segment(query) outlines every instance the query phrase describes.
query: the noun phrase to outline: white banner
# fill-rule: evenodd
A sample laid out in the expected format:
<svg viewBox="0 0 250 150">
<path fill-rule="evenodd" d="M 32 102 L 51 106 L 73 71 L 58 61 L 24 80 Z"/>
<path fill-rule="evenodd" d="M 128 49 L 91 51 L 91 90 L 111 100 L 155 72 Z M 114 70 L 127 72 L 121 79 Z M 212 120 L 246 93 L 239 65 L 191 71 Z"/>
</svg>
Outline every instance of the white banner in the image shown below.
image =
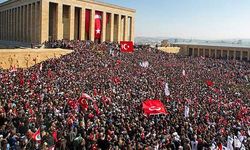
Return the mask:
<svg viewBox="0 0 250 150">
<path fill-rule="evenodd" d="M 165 90 L 165 95 L 168 96 L 170 95 L 169 86 L 168 88 L 168 83 L 166 83 L 165 86 L 164 92 Z"/>
</svg>

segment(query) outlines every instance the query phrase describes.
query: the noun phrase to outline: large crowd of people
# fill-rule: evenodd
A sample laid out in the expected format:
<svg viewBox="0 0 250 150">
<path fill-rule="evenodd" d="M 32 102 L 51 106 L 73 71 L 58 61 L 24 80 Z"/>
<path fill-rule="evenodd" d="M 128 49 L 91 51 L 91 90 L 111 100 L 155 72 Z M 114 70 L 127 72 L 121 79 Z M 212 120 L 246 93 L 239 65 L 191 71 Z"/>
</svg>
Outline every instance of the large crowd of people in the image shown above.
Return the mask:
<svg viewBox="0 0 250 150">
<path fill-rule="evenodd" d="M 68 150 L 128 150 L 136 149 L 141 150 L 218 150 L 246 150 L 250 148 L 250 63 L 242 61 L 214 59 L 199 57 L 194 58 L 188 57 L 181 57 L 175 54 L 169 54 L 147 46 L 137 47 L 133 53 L 121 53 L 117 43 L 103 43 L 99 44 L 88 41 L 51 41 L 45 43 L 46 47 L 61 48 L 69 48 L 74 50 L 71 54 L 47 60 L 27 69 L 7 70 L 0 69 L 0 150 L 38 149 L 45 150 L 49 149 Z M 167 110 L 167 114 L 145 116 L 142 109 L 142 102 L 147 99 L 156 99 L 161 100 Z M 165 82 L 169 85 L 170 96 L 166 96 L 164 92 Z M 147 60 L 147 66 L 143 67 L 139 64 Z M 185 115 L 185 108 L 189 107 L 189 114 Z M 84 94 L 90 96 L 82 98 Z M 85 103 L 81 103 L 83 98 Z"/>
</svg>

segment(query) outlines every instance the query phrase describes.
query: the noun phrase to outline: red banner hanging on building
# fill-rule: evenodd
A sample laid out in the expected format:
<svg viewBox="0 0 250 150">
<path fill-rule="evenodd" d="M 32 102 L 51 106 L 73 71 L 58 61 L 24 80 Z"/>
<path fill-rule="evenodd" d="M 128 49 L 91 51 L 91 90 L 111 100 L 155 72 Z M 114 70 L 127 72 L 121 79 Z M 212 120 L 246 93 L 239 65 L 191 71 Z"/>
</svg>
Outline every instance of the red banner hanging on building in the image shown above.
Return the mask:
<svg viewBox="0 0 250 150">
<path fill-rule="evenodd" d="M 100 39 L 101 38 L 102 28 L 102 12 L 96 11 L 95 14 L 95 39 Z"/>
<path fill-rule="evenodd" d="M 90 22 L 91 10 L 86 9 L 85 14 L 85 32 L 87 36 L 88 38 L 90 34 Z"/>
</svg>

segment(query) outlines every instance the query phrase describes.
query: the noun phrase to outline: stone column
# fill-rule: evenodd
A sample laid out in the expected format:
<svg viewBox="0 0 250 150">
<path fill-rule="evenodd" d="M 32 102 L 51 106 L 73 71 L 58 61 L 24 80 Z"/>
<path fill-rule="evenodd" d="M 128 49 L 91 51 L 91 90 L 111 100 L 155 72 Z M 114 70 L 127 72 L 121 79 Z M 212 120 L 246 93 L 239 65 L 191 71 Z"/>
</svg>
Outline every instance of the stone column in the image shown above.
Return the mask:
<svg viewBox="0 0 250 150">
<path fill-rule="evenodd" d="M 36 22 L 35 26 L 36 24 L 35 28 L 36 40 L 35 41 L 36 43 L 40 43 L 40 33 L 39 35 L 40 31 L 40 24 L 41 23 L 37 22 Z M 38 20 L 40 20 L 40 2 L 36 2 L 35 6 L 36 4 L 36 11 L 35 15 Z"/>
<path fill-rule="evenodd" d="M 248 61 L 250 61 L 250 51 L 248 49 Z"/>
<path fill-rule="evenodd" d="M 125 19 L 124 27 L 125 25 L 124 30 L 124 40 L 126 41 L 130 40 L 129 39 L 128 35 L 129 37 L 128 30 L 128 17 L 126 14 Z"/>
<path fill-rule="evenodd" d="M 230 54 L 228 49 L 227 51 L 227 58 L 228 60 L 230 56 L 228 55 Z"/>
<path fill-rule="evenodd" d="M 29 29 L 30 31 L 29 27 L 30 29 L 29 24 L 30 26 L 29 13 L 29 5 L 26 5 L 26 42 L 30 42 Z"/>
<path fill-rule="evenodd" d="M 28 20 L 27 25 L 27 30 L 28 42 L 31 42 L 31 35 L 30 37 L 31 33 L 31 23 L 32 25 L 31 18 L 31 5 L 29 4 L 26 6 L 28 7 L 27 12 L 27 16 Z"/>
<path fill-rule="evenodd" d="M 203 57 L 207 56 L 206 55 L 205 51 L 206 53 L 206 49 L 204 47 L 203 52 Z"/>
<path fill-rule="evenodd" d="M 17 26 L 18 40 L 16 41 L 20 41 L 21 39 L 21 7 L 18 7 L 18 15 Z"/>
<path fill-rule="evenodd" d="M 18 27 L 19 29 L 18 22 L 18 8 L 15 8 L 15 41 L 18 41 Z"/>
<path fill-rule="evenodd" d="M 240 49 L 240 60 L 244 59 L 243 58 L 243 49 Z"/>
<path fill-rule="evenodd" d="M 113 42 L 114 40 L 114 15 L 112 12 L 110 15 L 110 35 L 111 33 L 110 37 L 110 41 Z"/>
<path fill-rule="evenodd" d="M 217 49 L 214 49 L 215 57 L 216 59 L 217 57 Z"/>
<path fill-rule="evenodd" d="M 29 11 L 30 15 L 29 16 L 30 20 L 29 25 L 30 23 L 29 28 L 30 26 L 29 32 L 30 42 L 32 43 L 34 39 L 33 38 L 33 31 L 34 25 L 33 22 L 34 22 L 33 18 L 34 20 L 33 15 L 34 11 L 33 10 L 33 4 L 31 4 L 29 5 L 30 9 Z"/>
<path fill-rule="evenodd" d="M 20 9 L 19 19 L 20 23 L 19 26 L 20 26 L 19 30 L 20 36 L 19 41 L 21 42 L 23 39 L 23 6 L 21 6 Z"/>
<path fill-rule="evenodd" d="M 37 38 L 36 29 L 36 23 L 38 23 L 34 20 L 36 20 L 36 15 L 37 11 L 38 11 L 36 7 L 36 3 L 32 3 L 32 12 L 33 12 L 31 17 L 32 17 L 33 22 L 32 27 L 32 43 L 36 43 L 36 36 Z M 48 13 L 47 15 L 49 15 Z"/>
<path fill-rule="evenodd" d="M 192 55 L 190 56 L 194 57 L 195 49 L 196 48 L 192 48 Z"/>
<path fill-rule="evenodd" d="M 86 8 L 84 7 L 82 7 L 80 11 L 80 38 L 81 40 L 85 40 L 85 22 Z"/>
<path fill-rule="evenodd" d="M 211 49 L 209 49 L 209 57 L 211 57 Z"/>
<path fill-rule="evenodd" d="M 22 31 L 23 37 L 22 41 L 25 42 L 26 35 L 25 37 L 26 34 L 25 32 L 26 30 L 26 24 L 25 26 L 26 22 L 25 17 L 26 16 L 25 11 L 25 5 L 23 6 L 22 19 L 23 19 L 22 24 L 23 24 L 22 27 Z"/>
<path fill-rule="evenodd" d="M 6 33 L 7 37 L 6 39 L 9 40 L 9 32 L 10 34 L 9 29 L 9 10 L 6 10 L 6 17 L 7 23 L 6 21 L 6 26 L 7 30 L 6 28 L 7 34 Z"/>
<path fill-rule="evenodd" d="M 236 51 L 234 49 L 234 54 L 233 58 L 235 61 L 236 57 Z"/>
<path fill-rule="evenodd" d="M 24 16 L 25 19 L 23 20 L 25 20 L 24 25 L 25 23 L 24 27 L 25 31 L 24 29 L 25 35 L 24 33 L 25 39 L 24 38 L 25 42 L 28 42 L 28 23 L 29 25 L 28 18 L 28 5 L 25 5 L 24 8 L 25 12 L 24 10 L 25 13 L 24 14 L 25 18 Z"/>
<path fill-rule="evenodd" d="M 106 28 L 107 22 L 106 18 L 106 14 L 105 10 L 102 14 L 102 29 L 101 42 L 107 41 L 106 40 Z"/>
<path fill-rule="evenodd" d="M 117 32 L 118 40 L 117 38 L 118 44 L 121 40 L 121 16 L 119 13 L 118 15 L 117 28 L 118 28 Z"/>
<path fill-rule="evenodd" d="M 15 29 L 16 26 L 15 17 L 16 19 L 15 15 L 16 17 L 15 8 L 13 8 L 12 11 L 12 23 L 13 21 L 12 29 L 13 33 L 12 31 L 12 40 L 15 41 L 15 35 L 16 37 L 15 31 L 16 27 Z"/>
<path fill-rule="evenodd" d="M 13 33 L 12 27 L 13 23 L 12 22 L 12 9 L 9 9 L 9 39 L 11 42 L 12 38 L 12 31 Z"/>
<path fill-rule="evenodd" d="M 48 26 L 49 20 L 49 4 L 48 0 L 44 0 L 40 1 L 40 14 L 41 12 L 39 19 L 40 17 L 40 41 L 38 42 L 42 43 L 48 40 L 49 30 L 48 32 L 49 28 L 49 24 Z"/>
<path fill-rule="evenodd" d="M 70 8 L 70 35 L 69 39 L 72 40 L 74 40 L 74 34 L 75 24 L 74 26 L 75 22 L 75 6 L 71 5 Z"/>
<path fill-rule="evenodd" d="M 2 29 L 3 31 L 2 24 L 2 12 L 0 10 L 0 41 L 2 38 Z"/>
<path fill-rule="evenodd" d="M 95 9 L 92 9 L 91 11 L 90 26 L 90 40 L 93 41 L 95 40 Z"/>
<path fill-rule="evenodd" d="M 63 38 L 63 7 L 62 3 L 58 3 L 57 8 L 57 40 L 62 40 Z"/>
</svg>

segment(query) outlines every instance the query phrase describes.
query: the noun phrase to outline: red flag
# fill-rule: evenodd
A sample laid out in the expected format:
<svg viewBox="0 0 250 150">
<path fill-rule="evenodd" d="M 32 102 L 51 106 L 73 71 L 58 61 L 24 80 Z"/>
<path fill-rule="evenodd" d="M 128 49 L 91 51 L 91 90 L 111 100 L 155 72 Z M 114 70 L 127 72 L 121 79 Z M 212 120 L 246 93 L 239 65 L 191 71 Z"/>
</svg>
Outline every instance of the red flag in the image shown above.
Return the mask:
<svg viewBox="0 0 250 150">
<path fill-rule="evenodd" d="M 93 101 L 93 98 L 89 95 L 85 93 L 82 93 L 82 97 L 86 99 L 88 99 Z"/>
<path fill-rule="evenodd" d="M 47 73 L 48 77 L 51 78 L 52 78 L 52 72 L 50 68 Z"/>
<path fill-rule="evenodd" d="M 54 131 L 52 134 L 54 141 L 57 142 L 58 141 L 57 136 L 57 131 Z"/>
<path fill-rule="evenodd" d="M 102 26 L 102 12 L 96 11 L 95 14 L 95 39 L 100 39 L 101 38 Z"/>
<path fill-rule="evenodd" d="M 23 76 L 20 76 L 20 85 L 23 86 L 24 84 L 24 80 Z"/>
<path fill-rule="evenodd" d="M 82 108 L 87 109 L 88 109 L 88 104 L 85 98 L 84 97 L 80 97 L 78 100 L 78 102 L 81 106 Z"/>
<path fill-rule="evenodd" d="M 100 112 L 98 107 L 95 101 L 93 105 L 93 106 L 98 116 L 99 113 L 100 115 Z"/>
<path fill-rule="evenodd" d="M 41 141 L 40 130 L 40 128 L 33 134 L 32 139 L 36 141 Z"/>
<path fill-rule="evenodd" d="M 163 104 L 160 100 L 151 100 L 149 99 L 143 102 L 143 104 L 142 109 L 143 107 L 144 114 L 148 116 L 149 115 L 154 115 L 163 114 L 167 114 L 167 113 Z"/>
<path fill-rule="evenodd" d="M 133 52 L 134 50 L 133 42 L 131 41 L 120 41 L 121 51 L 122 52 Z"/>
<path fill-rule="evenodd" d="M 114 76 L 113 81 L 116 85 L 121 83 L 121 81 L 119 77 L 115 77 Z"/>
<path fill-rule="evenodd" d="M 77 105 L 75 101 L 73 100 L 68 100 L 68 104 L 72 109 L 76 109 L 77 107 Z"/>
<path fill-rule="evenodd" d="M 90 33 L 90 22 L 91 10 L 87 9 L 86 8 L 85 15 L 85 31 L 88 38 L 86 39 L 88 40 Z"/>
<path fill-rule="evenodd" d="M 215 84 L 210 80 L 206 80 L 207 87 L 208 86 L 213 86 Z"/>
</svg>

